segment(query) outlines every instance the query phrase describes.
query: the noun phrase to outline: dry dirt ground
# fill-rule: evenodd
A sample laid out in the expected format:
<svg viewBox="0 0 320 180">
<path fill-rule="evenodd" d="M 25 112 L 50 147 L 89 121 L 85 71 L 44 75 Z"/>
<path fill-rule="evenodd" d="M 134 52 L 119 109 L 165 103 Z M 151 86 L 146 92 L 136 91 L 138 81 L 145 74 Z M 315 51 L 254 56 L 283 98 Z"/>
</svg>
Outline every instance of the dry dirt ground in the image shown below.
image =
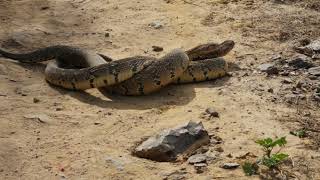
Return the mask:
<svg viewBox="0 0 320 180">
<path fill-rule="evenodd" d="M 219 164 L 226 162 L 238 162 L 236 158 L 249 152 L 259 156 L 263 153 L 254 141 L 260 138 L 286 136 L 289 144 L 282 150 L 289 154 L 293 161 L 292 175 L 298 179 L 320 179 L 320 155 L 317 140 L 313 137 L 301 139 L 288 133 L 293 128 L 299 128 L 300 124 L 293 120 L 305 113 L 317 120 L 319 116 L 319 105 L 308 99 L 302 103 L 289 105 L 278 100 L 269 99 L 281 99 L 283 86 L 281 76 L 268 77 L 256 70 L 258 65 L 272 61 L 272 56 L 279 55 L 286 57 L 293 55 L 292 44 L 303 37 L 313 39 L 320 36 L 320 6 L 319 1 L 259 0 L 78 0 L 0 0 L 0 47 L 16 52 L 32 50 L 41 47 L 57 44 L 73 45 L 97 51 L 117 59 L 135 55 L 161 56 L 174 48 L 187 49 L 208 41 L 219 42 L 229 39 L 236 41 L 236 46 L 226 59 L 240 68 L 231 68 L 232 76 L 209 82 L 168 87 L 149 96 L 137 97 L 119 97 L 107 98 L 94 89 L 83 92 L 74 92 L 51 86 L 44 81 L 44 64 L 32 65 L 15 63 L 4 58 L 0 59 L 0 179 L 171 179 L 259 179 L 259 176 L 246 177 L 240 168 L 233 170 L 220 169 Z M 173 127 L 191 120 L 201 120 L 208 132 L 222 138 L 222 151 L 216 161 L 208 165 L 208 170 L 199 174 L 187 162 L 169 163 L 159 163 L 131 156 L 130 151 L 133 145 L 145 136 L 150 136 L 164 129 Z M 199 118 L 208 106 L 219 111 L 220 117 L 208 120 Z M 165 47 L 163 52 L 152 52 L 152 45 Z M 153 22 L 160 22 L 163 26 L 158 29 L 149 26 Z M 214 144 L 208 147 L 212 153 L 219 153 Z M 275 89 L 273 93 L 266 91 L 271 88 Z"/>
</svg>

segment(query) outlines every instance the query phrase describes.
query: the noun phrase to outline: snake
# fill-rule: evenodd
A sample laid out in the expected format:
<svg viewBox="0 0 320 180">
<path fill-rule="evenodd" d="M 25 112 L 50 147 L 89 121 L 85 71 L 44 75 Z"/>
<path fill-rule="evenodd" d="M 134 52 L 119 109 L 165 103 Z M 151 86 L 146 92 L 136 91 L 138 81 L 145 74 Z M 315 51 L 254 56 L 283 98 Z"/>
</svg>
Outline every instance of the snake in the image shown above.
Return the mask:
<svg viewBox="0 0 320 180">
<path fill-rule="evenodd" d="M 56 61 L 50 61 L 45 68 L 45 77 L 46 81 L 53 85 L 73 90 L 84 90 L 92 88 L 104 89 L 109 92 L 124 95 L 146 95 L 157 91 L 170 84 L 177 84 L 206 81 L 219 78 L 226 75 L 228 67 L 227 63 L 222 57 L 232 50 L 235 44 L 233 40 L 228 40 L 221 43 L 208 43 L 197 46 L 186 51 L 179 49 L 174 49 L 160 58 L 145 56 L 136 56 L 115 60 L 105 55 L 72 46 L 60 45 L 51 46 L 25 53 L 13 53 L 0 49 L 0 56 L 14 60 L 23 63 L 37 63 L 54 59 Z"/>
</svg>

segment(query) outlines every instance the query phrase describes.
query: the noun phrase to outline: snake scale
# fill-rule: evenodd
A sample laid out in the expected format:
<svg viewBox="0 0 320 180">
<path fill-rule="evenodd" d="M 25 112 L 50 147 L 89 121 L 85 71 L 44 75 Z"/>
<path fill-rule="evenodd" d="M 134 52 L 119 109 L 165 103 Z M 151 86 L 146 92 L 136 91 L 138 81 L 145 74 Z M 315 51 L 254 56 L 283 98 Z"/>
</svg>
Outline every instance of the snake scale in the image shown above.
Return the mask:
<svg viewBox="0 0 320 180">
<path fill-rule="evenodd" d="M 4 57 L 26 63 L 36 63 L 53 59 L 57 60 L 48 63 L 45 70 L 45 77 L 48 82 L 54 85 L 69 89 L 78 90 L 83 90 L 93 88 L 105 89 L 109 92 L 125 95 L 143 95 L 152 93 L 171 83 L 182 83 L 197 82 L 214 79 L 224 76 L 227 72 L 227 63 L 222 57 L 234 48 L 234 41 L 228 40 L 220 44 L 214 43 L 203 44 L 186 51 L 179 49 L 175 49 L 162 57 L 158 59 L 153 57 L 141 56 L 136 56 L 113 61 L 110 57 L 85 50 L 76 47 L 59 45 L 47 47 L 23 54 L 17 54 L 8 52 L 0 49 L 0 54 Z"/>
</svg>

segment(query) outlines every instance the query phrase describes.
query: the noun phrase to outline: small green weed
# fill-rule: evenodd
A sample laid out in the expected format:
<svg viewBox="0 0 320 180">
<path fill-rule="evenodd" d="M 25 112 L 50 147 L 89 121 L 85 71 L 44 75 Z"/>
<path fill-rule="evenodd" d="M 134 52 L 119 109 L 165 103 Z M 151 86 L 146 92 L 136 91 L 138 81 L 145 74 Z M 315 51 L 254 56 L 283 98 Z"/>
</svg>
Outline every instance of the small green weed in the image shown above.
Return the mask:
<svg viewBox="0 0 320 180">
<path fill-rule="evenodd" d="M 260 139 L 256 141 L 255 142 L 260 145 L 263 149 L 264 153 L 263 157 L 258 160 L 258 163 L 254 163 L 246 162 L 242 165 L 242 168 L 246 175 L 249 176 L 256 174 L 257 174 L 259 168 L 259 164 L 261 164 L 267 167 L 271 170 L 272 169 L 279 169 L 279 165 L 285 161 L 289 156 L 288 154 L 282 153 L 280 151 L 282 147 L 286 145 L 287 144 L 286 137 L 280 137 L 282 138 L 274 139 L 270 138 Z M 280 148 L 277 152 L 273 153 L 273 149 L 278 146 Z"/>
</svg>

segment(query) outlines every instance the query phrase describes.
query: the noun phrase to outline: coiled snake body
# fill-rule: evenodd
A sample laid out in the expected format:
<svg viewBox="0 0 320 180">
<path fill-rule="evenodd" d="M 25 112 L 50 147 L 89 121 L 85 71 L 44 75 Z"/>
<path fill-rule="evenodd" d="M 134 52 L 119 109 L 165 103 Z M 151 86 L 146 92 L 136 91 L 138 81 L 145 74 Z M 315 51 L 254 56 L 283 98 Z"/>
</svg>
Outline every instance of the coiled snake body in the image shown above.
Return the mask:
<svg viewBox="0 0 320 180">
<path fill-rule="evenodd" d="M 212 43 L 204 44 L 191 49 L 186 52 L 180 49 L 176 49 L 158 59 L 152 57 L 138 56 L 126 58 L 115 61 L 104 55 L 95 53 L 78 48 L 69 46 L 53 46 L 41 49 L 25 54 L 14 54 L 0 49 L 0 54 L 4 57 L 27 63 L 38 62 L 54 59 L 57 60 L 48 63 L 45 72 L 45 78 L 50 83 L 64 88 L 76 90 L 83 90 L 91 88 L 103 88 L 111 92 L 124 95 L 142 95 L 154 92 L 171 83 L 181 83 L 196 82 L 214 79 L 225 75 L 227 71 L 227 64 L 224 59 L 219 57 L 226 55 L 234 46 L 234 42 L 229 40 L 220 44 Z"/>
</svg>

